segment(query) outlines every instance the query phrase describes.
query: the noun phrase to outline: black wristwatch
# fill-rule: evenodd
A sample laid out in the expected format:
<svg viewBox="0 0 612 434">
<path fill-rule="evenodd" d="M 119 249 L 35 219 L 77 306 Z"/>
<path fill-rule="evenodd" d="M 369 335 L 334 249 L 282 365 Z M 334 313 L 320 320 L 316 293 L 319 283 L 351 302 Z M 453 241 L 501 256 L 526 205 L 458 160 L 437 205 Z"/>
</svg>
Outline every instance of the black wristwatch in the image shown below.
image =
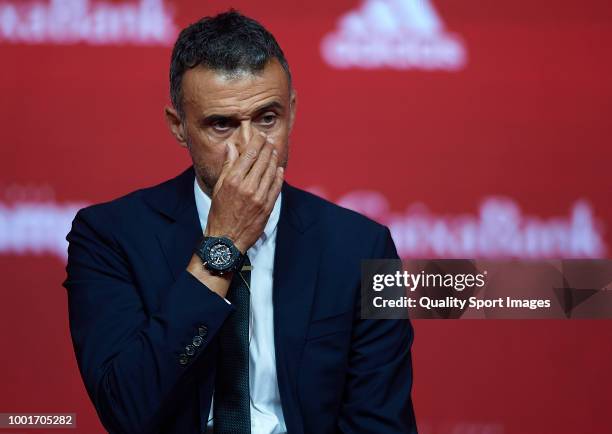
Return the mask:
<svg viewBox="0 0 612 434">
<path fill-rule="evenodd" d="M 211 273 L 219 275 L 240 270 L 244 261 L 244 255 L 237 249 L 232 241 L 226 237 L 204 237 L 197 248 L 195 252 L 201 259 L 205 268 L 212 272 Z"/>
</svg>

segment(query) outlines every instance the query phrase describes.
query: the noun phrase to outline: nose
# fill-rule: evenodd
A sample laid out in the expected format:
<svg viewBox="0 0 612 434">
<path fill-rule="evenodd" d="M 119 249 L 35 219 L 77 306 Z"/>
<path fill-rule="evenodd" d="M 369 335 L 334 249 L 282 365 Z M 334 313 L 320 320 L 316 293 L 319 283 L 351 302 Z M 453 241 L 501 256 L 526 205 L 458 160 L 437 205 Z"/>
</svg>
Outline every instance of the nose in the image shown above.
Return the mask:
<svg viewBox="0 0 612 434">
<path fill-rule="evenodd" d="M 235 134 L 236 137 L 234 139 L 240 153 L 243 152 L 250 141 L 254 133 L 252 124 L 251 124 L 250 120 L 244 120 L 240 122 L 240 127 L 236 129 Z"/>
</svg>

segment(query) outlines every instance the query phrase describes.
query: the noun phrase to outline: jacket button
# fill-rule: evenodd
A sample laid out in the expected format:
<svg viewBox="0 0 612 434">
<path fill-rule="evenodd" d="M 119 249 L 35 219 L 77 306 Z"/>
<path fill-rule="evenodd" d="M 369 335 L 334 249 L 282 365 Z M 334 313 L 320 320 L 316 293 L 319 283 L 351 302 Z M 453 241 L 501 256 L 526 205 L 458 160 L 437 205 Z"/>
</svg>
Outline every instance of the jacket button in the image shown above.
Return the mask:
<svg viewBox="0 0 612 434">
<path fill-rule="evenodd" d="M 199 336 L 203 337 L 206 336 L 207 332 L 207 326 L 203 325 L 202 325 L 198 328 L 198 332 Z"/>
<path fill-rule="evenodd" d="M 188 345 L 185 347 L 185 351 L 188 356 L 190 356 L 194 355 L 195 351 L 195 349 L 192 345 Z"/>
<path fill-rule="evenodd" d="M 201 346 L 202 342 L 203 342 L 203 338 L 200 336 L 195 336 L 192 341 L 193 346 L 197 347 Z"/>
<path fill-rule="evenodd" d="M 189 357 L 185 354 L 180 354 L 179 359 L 179 364 L 183 366 L 187 364 L 189 360 Z"/>
</svg>

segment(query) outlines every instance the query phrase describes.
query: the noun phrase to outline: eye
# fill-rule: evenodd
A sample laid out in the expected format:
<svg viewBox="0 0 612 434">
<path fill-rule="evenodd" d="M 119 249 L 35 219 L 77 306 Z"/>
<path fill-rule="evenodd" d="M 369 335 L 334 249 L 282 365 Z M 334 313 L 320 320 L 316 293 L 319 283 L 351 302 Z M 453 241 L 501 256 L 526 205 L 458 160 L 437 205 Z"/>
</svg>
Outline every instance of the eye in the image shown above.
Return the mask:
<svg viewBox="0 0 612 434">
<path fill-rule="evenodd" d="M 211 126 L 216 132 L 222 132 L 220 133 L 227 132 L 231 127 L 230 122 L 227 120 L 217 120 L 212 123 Z"/>
<path fill-rule="evenodd" d="M 274 113 L 267 113 L 260 117 L 259 122 L 261 125 L 269 127 L 274 125 L 277 119 L 277 115 Z"/>
</svg>

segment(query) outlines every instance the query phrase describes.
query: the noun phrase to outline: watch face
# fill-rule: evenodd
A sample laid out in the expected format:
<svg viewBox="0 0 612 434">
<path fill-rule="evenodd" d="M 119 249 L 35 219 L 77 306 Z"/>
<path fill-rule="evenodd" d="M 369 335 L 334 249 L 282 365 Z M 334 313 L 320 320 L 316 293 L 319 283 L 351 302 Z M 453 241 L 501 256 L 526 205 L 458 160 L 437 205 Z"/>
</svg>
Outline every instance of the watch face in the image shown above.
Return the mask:
<svg viewBox="0 0 612 434">
<path fill-rule="evenodd" d="M 220 268 L 224 268 L 228 266 L 232 261 L 232 253 L 229 247 L 222 243 L 218 243 L 213 245 L 210 249 L 209 254 L 209 262 L 214 266 Z"/>
<path fill-rule="evenodd" d="M 204 266 L 212 272 L 222 274 L 232 270 L 240 265 L 242 256 L 240 252 L 235 247 L 230 239 L 226 237 L 205 237 L 201 244 L 198 248 L 196 253 L 202 260 Z"/>
</svg>

